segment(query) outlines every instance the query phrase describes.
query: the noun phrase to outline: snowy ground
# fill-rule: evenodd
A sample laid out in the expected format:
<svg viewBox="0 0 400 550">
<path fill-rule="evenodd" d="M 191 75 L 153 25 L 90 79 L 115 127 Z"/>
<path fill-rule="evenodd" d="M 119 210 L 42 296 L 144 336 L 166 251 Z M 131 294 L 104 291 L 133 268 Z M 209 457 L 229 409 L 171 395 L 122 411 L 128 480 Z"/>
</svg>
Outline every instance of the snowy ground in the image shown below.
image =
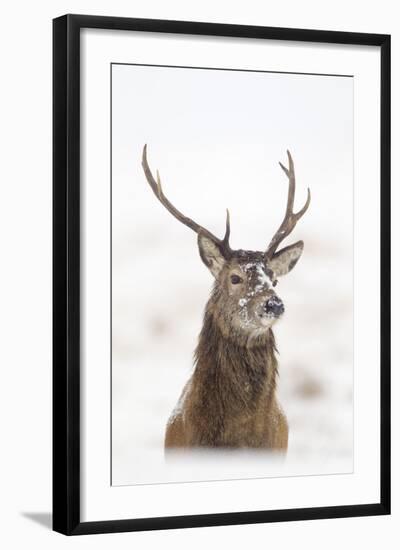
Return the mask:
<svg viewBox="0 0 400 550">
<path fill-rule="evenodd" d="M 118 263 L 118 245 L 114 249 L 113 298 L 113 483 L 118 484 L 186 479 L 218 478 L 268 475 L 277 474 L 277 467 L 256 454 L 244 468 L 240 457 L 238 470 L 217 466 L 215 473 L 204 458 L 194 467 L 180 464 L 179 469 L 164 465 L 163 440 L 166 421 L 192 369 L 192 355 L 201 325 L 202 313 L 213 280 L 198 257 L 195 237 L 178 227 L 176 231 L 165 228 L 172 238 L 172 245 L 161 229 L 154 232 L 154 242 L 145 240 L 144 251 L 130 239 L 134 254 L 121 257 Z M 285 475 L 300 473 L 340 472 L 352 470 L 352 329 L 351 263 L 347 269 L 337 270 L 347 257 L 335 249 L 335 243 L 319 242 L 304 230 L 301 234 L 306 243 L 304 256 L 294 271 L 279 283 L 279 294 L 285 302 L 287 312 L 275 329 L 280 356 L 279 395 L 290 424 L 290 441 L 288 459 L 279 473 Z"/>
<path fill-rule="evenodd" d="M 226 128 L 220 119 L 209 129 L 213 139 L 207 139 L 201 119 L 190 120 L 191 106 L 182 105 L 190 94 L 175 104 L 164 87 L 170 115 L 156 102 L 152 111 L 141 116 L 134 102 L 123 99 L 139 93 L 136 80 L 122 70 L 114 79 L 113 131 L 112 382 L 112 469 L 113 485 L 351 472 L 353 467 L 353 346 L 352 197 L 352 112 L 346 107 L 352 91 L 348 83 L 328 85 L 326 77 L 313 82 L 311 89 L 297 80 L 298 88 L 292 90 L 297 102 L 304 98 L 304 105 L 290 105 L 295 112 L 306 112 L 307 122 L 299 116 L 288 121 L 271 106 L 263 120 L 251 118 L 250 112 L 236 113 L 237 128 Z M 290 145 L 295 161 L 298 181 L 297 204 L 302 205 L 308 185 L 313 196 L 310 209 L 286 244 L 303 238 L 306 250 L 295 269 L 276 288 L 286 307 L 285 317 L 275 327 L 280 363 L 279 396 L 290 425 L 289 451 L 284 463 L 265 453 L 206 453 L 165 462 L 163 451 L 163 440 L 166 422 L 192 369 L 192 357 L 212 279 L 198 256 L 195 234 L 177 222 L 157 202 L 146 183 L 140 167 L 141 146 L 149 140 L 149 165 L 160 168 L 166 194 L 179 208 L 218 235 L 223 233 L 225 207 L 230 207 L 233 248 L 264 249 L 283 216 L 287 187 L 285 177 L 277 163 L 285 160 L 285 148 Z M 230 98 L 224 95 L 224 83 L 220 81 L 221 99 L 213 97 L 221 111 Z M 270 129 L 283 126 L 283 131 L 274 134 Z M 257 136 L 251 142 L 241 136 Z M 179 140 L 172 126 L 178 125 Z M 181 108 L 182 118 L 175 118 Z M 149 136 L 156 136 L 153 146 Z"/>
</svg>

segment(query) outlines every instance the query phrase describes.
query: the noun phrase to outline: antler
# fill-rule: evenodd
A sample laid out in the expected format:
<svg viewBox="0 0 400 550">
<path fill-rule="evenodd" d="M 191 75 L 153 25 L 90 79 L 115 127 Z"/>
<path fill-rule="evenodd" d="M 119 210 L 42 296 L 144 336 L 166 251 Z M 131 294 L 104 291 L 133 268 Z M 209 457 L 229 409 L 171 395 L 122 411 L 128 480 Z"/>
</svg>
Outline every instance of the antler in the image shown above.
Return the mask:
<svg viewBox="0 0 400 550">
<path fill-rule="evenodd" d="M 306 202 L 301 210 L 296 213 L 293 212 L 293 208 L 295 195 L 295 174 L 293 161 L 290 153 L 288 150 L 287 152 L 289 164 L 289 170 L 283 164 L 279 162 L 280 166 L 287 176 L 289 180 L 289 184 L 288 197 L 286 211 L 284 218 L 279 228 L 272 239 L 265 254 L 266 258 L 271 259 L 280 244 L 294 229 L 298 221 L 304 214 L 307 210 L 309 206 L 311 198 L 310 191 L 308 187 L 308 194 Z"/>
<path fill-rule="evenodd" d="M 194 231 L 198 234 L 203 234 L 214 242 L 219 248 L 224 257 L 228 259 L 231 255 L 232 252 L 229 244 L 230 230 L 230 219 L 229 210 L 226 211 L 226 226 L 225 235 L 222 240 L 218 238 L 205 228 L 196 223 L 192 219 L 185 216 L 171 203 L 163 193 L 159 173 L 157 170 L 157 181 L 154 177 L 147 162 L 147 144 L 143 147 L 142 164 L 143 169 L 148 182 L 157 198 L 164 207 L 179 221 Z"/>
</svg>

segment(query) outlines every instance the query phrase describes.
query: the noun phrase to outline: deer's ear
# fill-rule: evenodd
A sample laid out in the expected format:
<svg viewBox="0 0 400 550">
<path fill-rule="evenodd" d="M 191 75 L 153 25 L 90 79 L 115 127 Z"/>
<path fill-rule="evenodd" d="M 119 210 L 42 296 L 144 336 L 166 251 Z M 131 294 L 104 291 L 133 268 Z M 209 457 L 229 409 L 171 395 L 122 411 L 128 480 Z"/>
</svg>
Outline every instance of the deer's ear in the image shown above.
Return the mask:
<svg viewBox="0 0 400 550">
<path fill-rule="evenodd" d="M 220 250 L 218 246 L 210 239 L 201 233 L 199 233 L 198 238 L 198 245 L 201 258 L 204 263 L 208 268 L 211 272 L 216 279 L 225 263 L 225 259 Z"/>
<path fill-rule="evenodd" d="M 276 253 L 269 262 L 269 266 L 274 273 L 276 277 L 279 277 L 286 274 L 293 269 L 302 254 L 304 245 L 303 241 L 299 241 L 291 245 L 286 247 Z"/>
</svg>

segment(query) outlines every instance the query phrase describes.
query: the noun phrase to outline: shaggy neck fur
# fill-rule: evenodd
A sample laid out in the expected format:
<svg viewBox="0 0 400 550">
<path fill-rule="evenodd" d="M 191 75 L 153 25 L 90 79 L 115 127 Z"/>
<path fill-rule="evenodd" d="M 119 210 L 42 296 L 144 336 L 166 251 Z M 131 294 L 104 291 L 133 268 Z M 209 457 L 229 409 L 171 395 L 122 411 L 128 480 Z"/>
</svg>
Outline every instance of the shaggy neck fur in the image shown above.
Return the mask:
<svg viewBox="0 0 400 550">
<path fill-rule="evenodd" d="M 232 424 L 251 420 L 258 408 L 261 401 L 265 404 L 273 399 L 276 385 L 277 367 L 275 340 L 271 328 L 253 338 L 243 333 L 228 330 L 215 313 L 213 299 L 211 299 L 206 309 L 204 321 L 195 355 L 195 370 L 193 375 L 192 394 L 189 416 L 196 425 L 199 438 L 197 445 L 223 445 L 224 435 Z"/>
</svg>

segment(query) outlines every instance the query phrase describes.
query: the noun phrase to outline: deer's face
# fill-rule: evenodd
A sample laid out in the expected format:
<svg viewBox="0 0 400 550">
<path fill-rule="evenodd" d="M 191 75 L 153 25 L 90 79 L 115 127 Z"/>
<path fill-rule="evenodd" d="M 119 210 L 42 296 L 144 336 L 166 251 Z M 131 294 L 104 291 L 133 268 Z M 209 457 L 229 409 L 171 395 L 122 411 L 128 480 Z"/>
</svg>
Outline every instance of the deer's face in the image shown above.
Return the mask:
<svg viewBox="0 0 400 550">
<path fill-rule="evenodd" d="M 261 254 L 246 252 L 240 255 L 239 250 L 239 256 L 228 263 L 225 270 L 221 274 L 221 283 L 223 290 L 225 306 L 230 313 L 232 323 L 238 328 L 248 331 L 271 327 L 275 321 L 284 314 L 284 304 L 275 291 L 277 281 L 274 273 L 265 262 Z"/>
<path fill-rule="evenodd" d="M 240 250 L 234 251 L 232 257 L 226 260 L 216 245 L 205 236 L 199 236 L 199 248 L 202 259 L 216 279 L 216 299 L 214 313 L 218 318 L 225 328 L 231 328 L 249 333 L 259 333 L 270 328 L 283 314 L 285 309 L 283 301 L 276 291 L 276 287 L 279 277 L 286 274 L 294 267 L 301 255 L 304 246 L 301 241 L 284 249 L 271 259 L 266 259 L 265 253 Z"/>
<path fill-rule="evenodd" d="M 183 215 L 164 195 L 159 174 L 154 178 L 147 161 L 147 145 L 143 148 L 142 165 L 148 182 L 156 197 L 175 218 L 197 233 L 200 257 L 216 279 L 215 293 L 213 302 L 214 312 L 220 322 L 220 328 L 257 334 L 263 330 L 268 330 L 284 311 L 284 305 L 281 298 L 274 292 L 278 277 L 286 274 L 295 266 L 303 251 L 303 242 L 299 241 L 278 251 L 280 244 L 294 229 L 298 221 L 308 209 L 311 197 L 309 188 L 305 205 L 297 212 L 293 211 L 295 192 L 295 176 L 293 160 L 288 150 L 289 168 L 279 163 L 289 181 L 287 204 L 284 218 L 265 252 L 255 252 L 231 249 L 229 244 L 230 228 L 230 218 L 227 210 L 225 237 L 220 239 L 188 217 Z"/>
</svg>

